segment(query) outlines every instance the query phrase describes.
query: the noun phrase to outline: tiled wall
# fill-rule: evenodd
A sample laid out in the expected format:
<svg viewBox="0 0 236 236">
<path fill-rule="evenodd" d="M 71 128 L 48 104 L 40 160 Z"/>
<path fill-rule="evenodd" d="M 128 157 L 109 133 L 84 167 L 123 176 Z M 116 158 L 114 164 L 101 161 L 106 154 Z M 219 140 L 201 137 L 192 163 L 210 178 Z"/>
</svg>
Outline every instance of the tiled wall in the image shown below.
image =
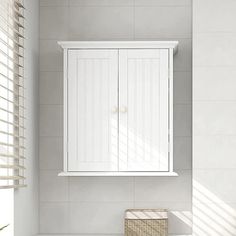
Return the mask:
<svg viewBox="0 0 236 236">
<path fill-rule="evenodd" d="M 19 188 L 14 191 L 14 225 L 10 224 L 14 229 L 14 236 L 30 236 L 35 235 L 38 231 L 39 220 L 38 203 L 38 176 L 39 172 L 38 165 L 38 144 L 39 142 L 38 137 L 39 132 L 38 127 L 39 120 L 38 101 L 39 103 L 38 94 L 39 70 L 38 66 L 39 62 L 39 0 L 23 0 L 26 9 L 24 13 L 26 19 L 25 22 L 25 34 L 24 53 L 25 61 L 24 59 L 25 91 L 25 104 L 26 108 L 25 117 L 26 115 L 25 123 L 26 131 L 25 129 L 26 145 L 25 155 L 27 158 L 25 162 L 27 181 L 26 179 L 27 187 L 25 188 Z M 13 235 L 13 234 L 3 231 L 0 234 L 7 235 Z M 7 213 L 1 208 L 1 215 Z M 0 0 L 1 9 L 3 1 Z M 5 202 L 1 203 L 5 205 Z M 0 222 L 1 226 L 3 222 Z M 0 55 L 2 61 L 2 54 L 1 56 Z"/>
<path fill-rule="evenodd" d="M 123 211 L 128 208 L 167 208 L 171 210 L 170 219 L 170 234 L 189 234 L 191 230 L 191 130 L 191 7 L 191 0 L 41 0 L 40 15 L 40 233 L 45 234 L 93 234 L 120 235 L 123 231 Z M 174 75 L 174 146 L 175 170 L 179 173 L 179 177 L 102 177 L 98 178 L 90 177 L 76 177 L 70 178 L 56 177 L 62 169 L 62 112 L 63 106 L 62 101 L 62 52 L 57 44 L 57 40 L 173 40 L 180 41 L 179 51 L 175 58 Z"/>
<path fill-rule="evenodd" d="M 194 107 L 193 112 L 193 182 L 193 204 L 194 236 L 201 235 L 225 235 L 232 236 L 236 235 L 236 193 L 235 189 L 236 177 L 236 87 L 236 13 L 236 1 L 230 0 L 221 1 L 209 0 L 194 1 L 193 8 L 194 9 L 193 16 L 194 61 L 193 66 L 194 70 L 193 85 L 193 103 Z"/>
</svg>

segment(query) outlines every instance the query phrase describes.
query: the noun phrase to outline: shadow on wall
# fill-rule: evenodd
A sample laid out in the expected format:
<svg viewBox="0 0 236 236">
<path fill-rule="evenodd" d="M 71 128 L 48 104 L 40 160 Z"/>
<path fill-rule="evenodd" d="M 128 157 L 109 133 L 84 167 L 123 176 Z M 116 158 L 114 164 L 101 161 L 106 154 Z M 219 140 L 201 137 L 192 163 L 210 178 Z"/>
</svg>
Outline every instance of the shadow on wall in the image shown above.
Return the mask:
<svg viewBox="0 0 236 236">
<path fill-rule="evenodd" d="M 193 180 L 193 236 L 236 236 L 236 211 L 230 206 L 223 201 L 218 197 L 203 186 L 197 181 Z"/>
<path fill-rule="evenodd" d="M 179 226 L 178 229 L 178 231 L 185 232 L 191 232 L 192 230 L 192 213 L 189 211 L 170 211 L 168 215 L 169 219 L 169 224 L 171 229 L 172 227 L 172 222 L 176 222 L 174 223 Z M 183 229 L 180 228 L 183 227 Z"/>
</svg>

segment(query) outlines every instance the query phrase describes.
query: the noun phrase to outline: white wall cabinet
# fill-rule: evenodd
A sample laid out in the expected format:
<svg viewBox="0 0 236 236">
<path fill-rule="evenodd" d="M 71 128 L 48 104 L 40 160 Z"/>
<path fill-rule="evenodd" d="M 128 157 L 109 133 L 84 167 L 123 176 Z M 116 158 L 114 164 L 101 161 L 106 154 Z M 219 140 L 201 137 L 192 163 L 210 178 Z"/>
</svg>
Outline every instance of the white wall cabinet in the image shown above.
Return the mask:
<svg viewBox="0 0 236 236">
<path fill-rule="evenodd" d="M 177 47 L 177 41 L 168 42 L 164 41 L 146 42 L 58 42 L 64 50 L 64 171 L 59 175 L 66 176 L 171 176 L 177 176 L 173 171 L 173 69 L 173 57 Z"/>
</svg>

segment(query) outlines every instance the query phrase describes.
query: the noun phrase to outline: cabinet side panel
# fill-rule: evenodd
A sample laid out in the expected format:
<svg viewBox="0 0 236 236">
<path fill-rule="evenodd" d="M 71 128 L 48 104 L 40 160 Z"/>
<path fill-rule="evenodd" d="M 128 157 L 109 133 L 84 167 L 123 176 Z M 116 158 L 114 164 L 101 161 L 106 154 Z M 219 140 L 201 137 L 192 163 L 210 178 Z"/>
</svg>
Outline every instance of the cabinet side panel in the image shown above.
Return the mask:
<svg viewBox="0 0 236 236">
<path fill-rule="evenodd" d="M 168 51 L 169 55 L 168 59 L 169 63 L 169 80 L 168 78 L 169 84 L 169 146 L 168 150 L 169 160 L 169 171 L 172 172 L 174 168 L 173 167 L 173 146 L 173 107 L 174 109 L 173 102 L 174 98 L 173 97 L 173 76 L 174 54 L 174 50 L 170 48 Z"/>
<path fill-rule="evenodd" d="M 67 124 L 68 110 L 68 88 L 67 90 L 68 84 L 68 51 L 67 49 L 63 49 L 63 72 L 64 70 L 63 77 L 64 77 L 63 84 L 63 168 L 64 172 L 67 172 L 68 170 L 68 157 L 67 153 L 68 149 L 68 128 Z"/>
</svg>

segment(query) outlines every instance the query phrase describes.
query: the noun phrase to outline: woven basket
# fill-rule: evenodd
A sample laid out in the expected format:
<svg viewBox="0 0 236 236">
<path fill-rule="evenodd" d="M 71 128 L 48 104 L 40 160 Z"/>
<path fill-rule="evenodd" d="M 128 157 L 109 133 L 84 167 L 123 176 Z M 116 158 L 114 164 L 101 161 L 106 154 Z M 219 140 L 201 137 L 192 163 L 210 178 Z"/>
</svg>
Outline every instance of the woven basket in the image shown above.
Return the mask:
<svg viewBox="0 0 236 236">
<path fill-rule="evenodd" d="M 127 209 L 125 213 L 125 236 L 168 236 L 168 223 L 167 210 L 161 209 Z"/>
</svg>

